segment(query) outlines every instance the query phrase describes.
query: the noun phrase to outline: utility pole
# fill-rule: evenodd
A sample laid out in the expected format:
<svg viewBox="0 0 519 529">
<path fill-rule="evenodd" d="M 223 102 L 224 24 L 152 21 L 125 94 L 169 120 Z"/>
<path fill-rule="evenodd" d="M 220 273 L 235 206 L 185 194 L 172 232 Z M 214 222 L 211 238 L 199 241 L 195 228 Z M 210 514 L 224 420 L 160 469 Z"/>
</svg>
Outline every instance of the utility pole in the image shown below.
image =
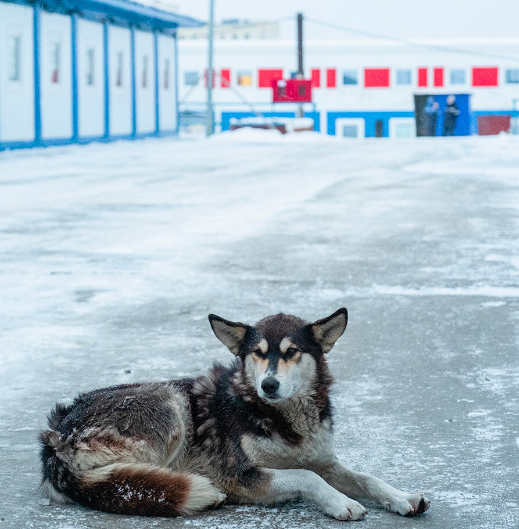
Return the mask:
<svg viewBox="0 0 519 529">
<path fill-rule="evenodd" d="M 303 56 L 303 14 L 298 12 L 297 17 L 297 28 L 298 50 L 298 64 L 297 79 L 304 79 Z M 303 118 L 304 116 L 303 104 L 301 102 L 298 106 L 296 116 L 299 118 Z"/>
<path fill-rule="evenodd" d="M 209 0 L 210 4 L 209 3 L 210 16 L 209 20 L 208 45 L 209 50 L 208 55 L 207 82 L 207 99 L 206 122 L 206 136 L 211 136 L 214 132 L 213 111 L 212 92 L 214 75 L 213 77 L 213 37 L 214 15 L 214 0 Z"/>
</svg>

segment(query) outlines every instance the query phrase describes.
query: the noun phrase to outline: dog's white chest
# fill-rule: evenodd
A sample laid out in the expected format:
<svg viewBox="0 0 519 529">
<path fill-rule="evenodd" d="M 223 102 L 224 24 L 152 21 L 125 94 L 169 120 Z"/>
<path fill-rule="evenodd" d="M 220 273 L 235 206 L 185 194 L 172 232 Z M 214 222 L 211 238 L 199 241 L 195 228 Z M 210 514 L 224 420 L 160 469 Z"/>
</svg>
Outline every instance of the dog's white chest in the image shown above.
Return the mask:
<svg viewBox="0 0 519 529">
<path fill-rule="evenodd" d="M 306 432 L 301 443 L 295 446 L 289 443 L 276 433 L 269 438 L 265 437 L 258 437 L 251 434 L 245 434 L 242 438 L 241 445 L 246 455 L 255 465 L 270 468 L 282 469 L 293 468 L 303 468 L 310 462 L 315 462 L 329 457 L 333 452 L 333 436 L 329 423 L 320 425 L 314 432 Z"/>
</svg>

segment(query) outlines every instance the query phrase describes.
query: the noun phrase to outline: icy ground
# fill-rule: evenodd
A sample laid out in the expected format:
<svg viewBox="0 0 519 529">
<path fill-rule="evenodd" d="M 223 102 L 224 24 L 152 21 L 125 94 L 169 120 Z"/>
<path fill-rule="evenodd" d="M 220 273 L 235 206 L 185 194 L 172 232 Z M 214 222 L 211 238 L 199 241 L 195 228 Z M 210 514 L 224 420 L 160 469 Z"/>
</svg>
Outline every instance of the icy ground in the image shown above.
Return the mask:
<svg viewBox="0 0 519 529">
<path fill-rule="evenodd" d="M 209 140 L 160 140 L 0 153 L 0 527 L 70 529 L 103 528 L 288 528 L 344 527 L 305 503 L 273 507 L 228 507 L 189 519 L 150 519 L 113 516 L 73 506 L 44 505 L 38 493 L 39 473 L 37 434 L 45 425 L 45 415 L 57 400 L 68 402 L 79 392 L 118 383 L 200 374 L 215 360 L 228 362 L 231 356 L 211 333 L 206 317 L 209 312 L 249 323 L 283 310 L 315 321 L 346 305 L 351 315 L 348 330 L 328 357 L 336 379 L 335 394 L 337 451 L 348 466 L 374 474 L 405 490 L 424 490 L 433 502 L 429 513 L 414 519 L 401 518 L 366 503 L 370 514 L 358 528 L 517 528 L 519 524 L 519 192 L 519 137 L 347 141 L 310 135 L 280 137 L 268 132 L 225 134 Z"/>
</svg>

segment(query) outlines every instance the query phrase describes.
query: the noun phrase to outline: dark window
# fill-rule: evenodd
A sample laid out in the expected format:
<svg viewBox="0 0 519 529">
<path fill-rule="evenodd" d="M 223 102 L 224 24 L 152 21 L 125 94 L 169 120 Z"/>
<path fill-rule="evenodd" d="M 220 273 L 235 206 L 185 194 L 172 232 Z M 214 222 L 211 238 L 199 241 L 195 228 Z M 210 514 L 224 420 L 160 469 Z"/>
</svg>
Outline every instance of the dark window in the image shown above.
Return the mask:
<svg viewBox="0 0 519 529">
<path fill-rule="evenodd" d="M 343 84 L 346 85 L 357 85 L 358 83 L 358 72 L 355 70 L 345 70 L 343 73 Z"/>
<path fill-rule="evenodd" d="M 87 48 L 87 65 L 86 84 L 90 86 L 94 85 L 95 58 L 95 52 L 94 48 Z"/>
<path fill-rule="evenodd" d="M 10 81 L 20 81 L 21 75 L 20 76 L 21 62 L 21 37 L 18 35 L 11 35 L 8 39 L 8 67 L 9 77 L 8 77 Z"/>
<path fill-rule="evenodd" d="M 123 67 L 124 55 L 122 51 L 117 52 L 117 58 L 116 79 L 116 86 L 118 87 L 122 87 L 123 85 Z"/>
<path fill-rule="evenodd" d="M 519 69 L 507 69 L 505 73 L 505 79 L 506 83 L 511 84 L 518 84 L 519 82 Z"/>
<path fill-rule="evenodd" d="M 143 55 L 142 70 L 142 88 L 147 88 L 148 86 L 148 57 L 146 54 L 144 57 Z"/>
<path fill-rule="evenodd" d="M 197 86 L 199 81 L 199 76 L 198 72 L 194 71 L 188 71 L 184 73 L 184 84 L 188 86 Z"/>
</svg>

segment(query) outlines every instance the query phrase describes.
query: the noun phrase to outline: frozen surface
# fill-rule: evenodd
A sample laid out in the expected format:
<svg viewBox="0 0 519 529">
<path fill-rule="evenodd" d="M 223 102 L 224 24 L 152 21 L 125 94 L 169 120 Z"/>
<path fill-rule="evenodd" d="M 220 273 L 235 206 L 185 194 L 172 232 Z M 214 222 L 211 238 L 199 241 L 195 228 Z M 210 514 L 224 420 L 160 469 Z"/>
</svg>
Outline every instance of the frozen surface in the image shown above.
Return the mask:
<svg viewBox="0 0 519 529">
<path fill-rule="evenodd" d="M 167 139 L 0 153 L 0 527 L 74 529 L 97 528 L 306 528 L 342 526 L 305 503 L 273 507 L 230 507 L 188 519 L 149 519 L 114 516 L 70 506 L 45 505 L 38 494 L 39 470 L 36 438 L 52 405 L 91 388 L 146 379 L 157 380 L 202 373 L 214 360 L 229 362 L 230 355 L 211 333 L 206 317 L 209 312 L 250 323 L 281 310 L 313 320 L 327 315 L 344 305 L 350 310 L 350 326 L 328 358 L 337 381 L 334 392 L 338 454 L 349 466 L 374 474 L 405 490 L 424 490 L 433 502 L 427 515 L 407 520 L 367 504 L 370 513 L 360 528 L 515 528 L 519 526 L 519 356 L 517 350 L 519 318 L 519 137 L 347 141 L 310 134 L 281 136 L 274 132 L 244 131 L 196 141 Z"/>
</svg>

